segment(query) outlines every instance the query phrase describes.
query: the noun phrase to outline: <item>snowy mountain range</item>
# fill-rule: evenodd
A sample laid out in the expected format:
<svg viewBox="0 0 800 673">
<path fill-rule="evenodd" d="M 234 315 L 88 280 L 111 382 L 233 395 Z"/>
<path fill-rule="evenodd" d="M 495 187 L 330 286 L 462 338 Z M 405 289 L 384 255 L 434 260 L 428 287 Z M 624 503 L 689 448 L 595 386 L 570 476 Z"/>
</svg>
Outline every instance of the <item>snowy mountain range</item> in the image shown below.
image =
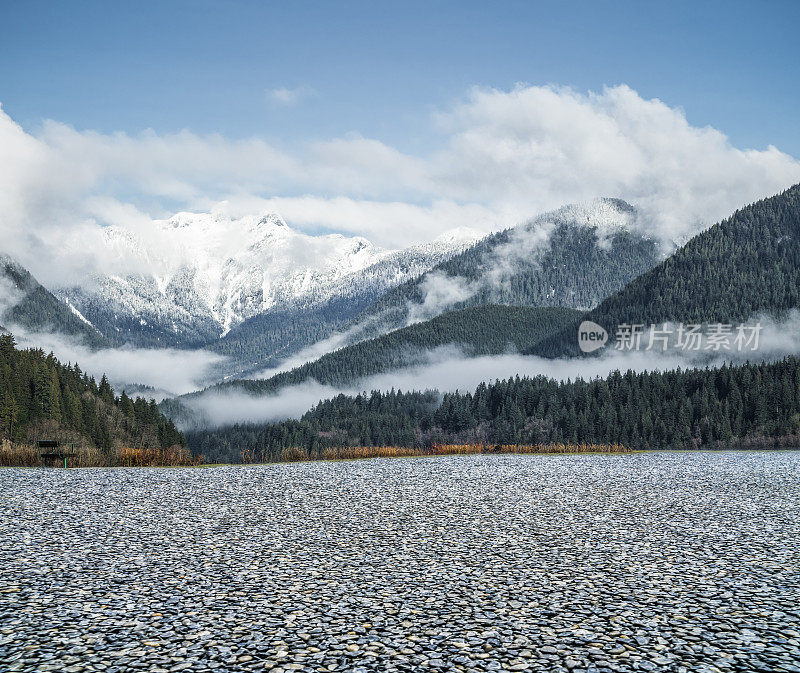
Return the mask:
<svg viewBox="0 0 800 673">
<path fill-rule="evenodd" d="M 193 347 L 216 341 L 247 320 L 266 313 L 313 309 L 334 301 L 354 301 L 377 298 L 388 289 L 417 276 L 468 247 L 481 236 L 470 229 L 455 230 L 430 243 L 401 250 L 385 250 L 363 238 L 336 234 L 313 236 L 292 230 L 276 212 L 235 218 L 215 213 L 179 213 L 166 220 L 156 220 L 135 229 L 112 226 L 104 228 L 101 251 L 93 251 L 118 272 L 92 275 L 81 282 L 52 290 L 80 318 L 115 340 L 138 345 Z"/>
<path fill-rule="evenodd" d="M 382 249 L 362 237 L 337 234 L 311 235 L 291 229 L 278 214 L 270 212 L 235 218 L 221 212 L 177 214 L 167 219 L 104 227 L 96 238 L 79 241 L 81 255 L 93 260 L 94 272 L 64 285 L 45 288 L 24 279 L 20 266 L 8 265 L 10 289 L 0 316 L 0 326 L 78 337 L 85 345 L 199 349 L 216 353 L 218 365 L 206 375 L 217 380 L 282 367 L 291 359 L 319 354 L 460 308 L 488 305 L 590 307 L 655 265 L 663 252 L 644 232 L 637 209 L 618 199 L 597 199 L 549 212 L 513 228 L 487 236 L 462 228 L 428 243 L 399 250 Z"/>
<path fill-rule="evenodd" d="M 623 200 L 610 198 L 598 198 L 542 214 L 513 228 L 492 234 L 430 270 L 391 289 L 356 317 L 356 321 L 367 325 L 360 338 L 367 338 L 423 320 L 428 320 L 454 309 L 495 304 L 515 306 L 552 306 L 588 310 L 638 276 L 656 265 L 664 255 L 659 242 L 647 234 L 649 228 L 638 210 Z"/>
</svg>

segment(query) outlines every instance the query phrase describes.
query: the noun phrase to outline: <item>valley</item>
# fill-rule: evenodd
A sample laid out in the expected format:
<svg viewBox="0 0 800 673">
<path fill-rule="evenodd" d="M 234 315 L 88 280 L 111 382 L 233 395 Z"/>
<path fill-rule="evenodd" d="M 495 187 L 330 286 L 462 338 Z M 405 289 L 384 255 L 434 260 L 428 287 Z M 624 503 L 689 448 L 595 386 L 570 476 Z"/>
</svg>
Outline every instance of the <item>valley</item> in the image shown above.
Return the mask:
<svg viewBox="0 0 800 673">
<path fill-rule="evenodd" d="M 794 446 L 800 436 L 800 374 L 792 345 L 770 350 L 770 361 L 748 363 L 724 359 L 686 360 L 686 370 L 657 369 L 658 359 L 639 358 L 636 371 L 614 371 L 600 380 L 584 378 L 575 334 L 581 320 L 595 321 L 613 335 L 621 322 L 728 322 L 762 316 L 775 334 L 792 311 L 799 309 L 800 186 L 741 209 L 664 257 L 657 241 L 636 234 L 638 211 L 620 200 L 602 199 L 560 209 L 460 249 L 462 239 L 417 257 L 412 252 L 385 253 L 341 237 L 334 239 L 349 261 L 332 282 L 308 285 L 308 295 L 296 292 L 289 308 L 275 308 L 279 289 L 268 297 L 262 267 L 253 267 L 255 295 L 216 281 L 215 301 L 188 275 L 190 307 L 200 301 L 218 320 L 221 296 L 238 296 L 237 319 L 226 313 L 230 330 L 200 348 L 218 358 L 206 374 L 214 385 L 185 395 L 160 399 L 159 412 L 187 434 L 174 440 L 211 462 L 239 462 L 252 453 L 273 461 L 294 448 L 312 458 L 325 451 L 365 446 L 514 445 L 549 443 L 617 443 L 631 449 Z M 27 333 L 46 328 L 88 342 L 102 355 L 121 335 L 106 337 L 90 320 L 100 314 L 60 302 L 21 267 L 8 259 L 5 274 L 20 300 L 3 313 L 3 321 L 24 325 Z M 563 360 L 573 374 L 558 380 L 542 375 L 485 382 L 456 390 L 424 375 L 478 364 L 490 373 L 493 357 L 509 366 L 527 357 L 549 370 Z M 303 247 L 279 217 L 225 221 L 222 227 L 243 226 L 254 241 L 247 255 L 283 255 L 283 269 L 294 268 L 286 250 Z M 66 412 L 63 402 L 39 407 L 16 386 L 5 395 L 28 419 L 55 424 L 90 447 L 101 441 Z M 208 218 L 184 216 L 156 224 L 170 236 L 187 237 L 197 246 L 192 230 L 211 232 Z M 625 356 L 609 345 L 591 359 L 625 364 Z M 29 429 L 5 421 L 8 439 L 32 441 Z M 242 407 L 239 423 L 215 419 L 214 406 L 230 405 L 227 417 L 236 419 L 236 404 Z M 114 387 L 148 395 L 148 388 L 115 380 Z M 281 400 L 299 393 L 307 406 L 286 407 Z M 395 390 L 401 379 L 421 382 L 420 389 Z M 124 435 L 104 440 L 107 451 L 127 441 Z M 249 421 L 259 404 L 269 421 Z M 221 279 L 208 256 L 204 273 Z M 247 317 L 247 313 L 269 301 L 273 308 Z M 243 267 L 231 258 L 217 270 Z M 122 405 L 113 391 L 105 404 Z"/>
<path fill-rule="evenodd" d="M 170 0 L 48 2 L 1 0 L 0 16 L 0 673 L 800 673 L 800 41 L 800 2 L 470 2 L 283 2 Z"/>
</svg>

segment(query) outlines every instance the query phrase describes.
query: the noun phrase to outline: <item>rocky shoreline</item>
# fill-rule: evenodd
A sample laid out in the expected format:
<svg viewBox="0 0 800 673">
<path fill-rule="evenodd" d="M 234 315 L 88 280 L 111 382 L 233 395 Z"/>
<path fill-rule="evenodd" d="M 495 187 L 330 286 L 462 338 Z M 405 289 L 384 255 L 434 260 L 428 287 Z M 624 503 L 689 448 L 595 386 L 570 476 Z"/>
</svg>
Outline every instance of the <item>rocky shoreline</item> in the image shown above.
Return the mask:
<svg viewBox="0 0 800 673">
<path fill-rule="evenodd" d="M 529 670 L 605 673 L 612 671 L 800 671 L 800 452 L 551 455 L 492 455 L 183 469 L 0 470 L 3 583 L 0 595 L 0 660 L 8 671 L 273 671 L 462 671 Z"/>
</svg>

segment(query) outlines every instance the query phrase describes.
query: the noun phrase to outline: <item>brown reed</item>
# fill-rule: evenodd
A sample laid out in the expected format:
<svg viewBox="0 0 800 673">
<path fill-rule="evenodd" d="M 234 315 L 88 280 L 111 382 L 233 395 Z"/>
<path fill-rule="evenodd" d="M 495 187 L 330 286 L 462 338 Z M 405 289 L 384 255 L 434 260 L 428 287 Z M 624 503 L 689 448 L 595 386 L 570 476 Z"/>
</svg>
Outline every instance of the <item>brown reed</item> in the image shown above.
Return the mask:
<svg viewBox="0 0 800 673">
<path fill-rule="evenodd" d="M 203 463 L 202 456 L 195 456 L 187 449 L 176 446 L 165 449 L 157 448 L 139 448 L 123 447 L 107 453 L 93 447 L 77 446 L 74 455 L 68 458 L 68 467 L 96 467 L 119 466 L 135 467 L 158 466 L 189 466 Z M 43 466 L 43 462 L 37 449 L 32 444 L 14 443 L 4 440 L 0 445 L 0 466 L 33 467 Z"/>
<path fill-rule="evenodd" d="M 529 445 L 513 444 L 441 444 L 426 448 L 389 446 L 363 446 L 325 447 L 318 452 L 309 452 L 305 447 L 288 447 L 283 449 L 276 461 L 265 460 L 265 456 L 252 451 L 242 451 L 242 463 L 277 462 L 293 462 L 317 460 L 337 460 L 397 457 L 485 454 L 560 454 L 583 453 L 622 453 L 630 451 L 621 444 L 615 443 L 604 444 L 586 443 L 546 443 Z"/>
</svg>

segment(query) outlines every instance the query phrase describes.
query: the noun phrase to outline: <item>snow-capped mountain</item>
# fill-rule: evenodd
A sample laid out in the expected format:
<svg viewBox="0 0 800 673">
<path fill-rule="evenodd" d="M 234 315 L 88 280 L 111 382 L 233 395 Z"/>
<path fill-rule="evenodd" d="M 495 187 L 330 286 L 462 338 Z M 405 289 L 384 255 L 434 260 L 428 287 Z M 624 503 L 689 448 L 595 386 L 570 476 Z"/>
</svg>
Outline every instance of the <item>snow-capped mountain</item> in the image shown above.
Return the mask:
<svg viewBox="0 0 800 673">
<path fill-rule="evenodd" d="M 235 218 L 216 212 L 211 213 L 179 213 L 166 220 L 157 220 L 135 229 L 111 226 L 104 229 L 100 251 L 93 251 L 115 272 L 94 275 L 80 284 L 55 289 L 58 296 L 79 315 L 107 335 L 137 344 L 196 346 L 218 339 L 246 320 L 269 311 L 318 307 L 330 301 L 364 296 L 377 297 L 386 290 L 420 274 L 466 248 L 481 236 L 469 229 L 456 230 L 430 243 L 401 250 L 385 250 L 362 238 L 336 234 L 313 236 L 292 230 L 278 214 L 271 213 Z"/>
<path fill-rule="evenodd" d="M 623 200 L 611 198 L 598 198 L 589 201 L 568 205 L 537 216 L 515 227 L 489 235 L 469 248 L 407 283 L 390 290 L 355 318 L 356 324 L 366 323 L 365 338 L 431 318 L 453 309 L 492 304 L 524 306 L 558 306 L 586 311 L 659 262 L 663 254 L 658 242 L 647 235 L 647 224 L 638 210 Z"/>
<path fill-rule="evenodd" d="M 599 239 L 603 239 L 621 230 L 631 230 L 636 228 L 640 215 L 639 211 L 624 200 L 615 198 L 600 197 L 586 201 L 567 205 L 535 217 L 520 227 L 520 229 L 532 229 L 546 224 L 583 226 L 593 228 Z"/>
</svg>

